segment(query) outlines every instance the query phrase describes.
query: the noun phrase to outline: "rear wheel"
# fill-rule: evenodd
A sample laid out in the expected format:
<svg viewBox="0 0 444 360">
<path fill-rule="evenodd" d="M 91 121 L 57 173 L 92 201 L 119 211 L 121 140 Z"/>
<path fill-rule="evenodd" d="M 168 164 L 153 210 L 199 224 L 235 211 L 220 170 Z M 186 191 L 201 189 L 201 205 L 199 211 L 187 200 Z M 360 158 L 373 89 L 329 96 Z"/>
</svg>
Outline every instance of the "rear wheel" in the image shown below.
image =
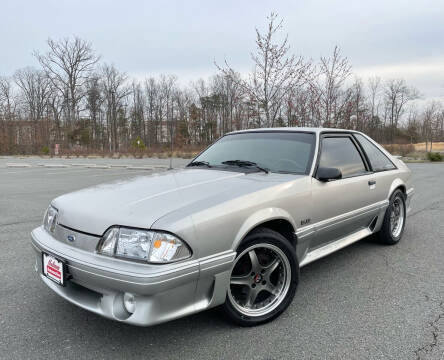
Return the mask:
<svg viewBox="0 0 444 360">
<path fill-rule="evenodd" d="M 404 231 L 406 215 L 405 195 L 402 191 L 398 189 L 391 196 L 389 205 L 386 211 L 383 223 L 380 231 L 378 235 L 380 241 L 385 244 L 392 245 L 397 244 L 402 237 Z"/>
<path fill-rule="evenodd" d="M 299 268 L 294 249 L 288 241 L 277 232 L 265 228 L 256 230 L 247 236 L 238 249 L 230 280 L 230 284 L 227 294 L 226 302 L 223 306 L 225 312 L 231 320 L 242 326 L 252 326 L 267 322 L 280 315 L 290 304 L 294 296 L 298 282 Z"/>
</svg>

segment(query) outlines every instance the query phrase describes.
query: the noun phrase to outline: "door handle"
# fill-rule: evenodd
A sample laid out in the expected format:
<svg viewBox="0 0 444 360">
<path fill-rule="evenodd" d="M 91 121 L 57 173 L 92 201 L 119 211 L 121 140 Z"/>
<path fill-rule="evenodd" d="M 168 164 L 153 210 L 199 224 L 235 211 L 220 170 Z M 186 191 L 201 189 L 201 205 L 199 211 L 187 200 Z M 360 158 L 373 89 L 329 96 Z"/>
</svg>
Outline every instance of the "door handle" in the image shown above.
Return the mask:
<svg viewBox="0 0 444 360">
<path fill-rule="evenodd" d="M 376 181 L 374 180 L 369 180 L 368 183 L 369 187 L 370 186 L 376 185 Z"/>
</svg>

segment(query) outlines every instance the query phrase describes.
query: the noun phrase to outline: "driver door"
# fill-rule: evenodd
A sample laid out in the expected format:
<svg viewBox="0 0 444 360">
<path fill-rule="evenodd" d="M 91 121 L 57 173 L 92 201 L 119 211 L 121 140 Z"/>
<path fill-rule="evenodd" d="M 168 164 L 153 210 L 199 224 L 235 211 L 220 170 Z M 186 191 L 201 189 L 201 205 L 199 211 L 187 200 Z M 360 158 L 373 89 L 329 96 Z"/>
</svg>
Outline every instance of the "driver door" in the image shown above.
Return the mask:
<svg viewBox="0 0 444 360">
<path fill-rule="evenodd" d="M 369 226 L 371 222 L 377 213 L 378 209 L 372 209 L 372 181 L 373 175 L 358 144 L 350 134 L 331 133 L 321 135 L 319 162 L 317 167 L 331 167 L 338 168 L 342 174 L 342 179 L 325 182 L 319 181 L 316 177 L 312 178 L 312 191 L 315 219 L 314 219 L 316 235 L 312 243 L 311 249 L 320 247 L 330 242 L 335 241 Z"/>
</svg>

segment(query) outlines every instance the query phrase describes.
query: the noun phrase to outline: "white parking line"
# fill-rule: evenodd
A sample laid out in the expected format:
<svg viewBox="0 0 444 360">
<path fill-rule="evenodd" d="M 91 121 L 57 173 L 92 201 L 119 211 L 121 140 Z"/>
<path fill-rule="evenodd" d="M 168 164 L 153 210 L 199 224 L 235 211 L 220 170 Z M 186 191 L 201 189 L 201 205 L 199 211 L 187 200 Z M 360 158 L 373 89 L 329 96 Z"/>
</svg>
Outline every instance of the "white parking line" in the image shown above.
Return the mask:
<svg viewBox="0 0 444 360">
<path fill-rule="evenodd" d="M 39 163 L 36 165 L 40 167 L 55 168 L 65 168 L 69 167 L 69 165 L 60 163 Z"/>
<path fill-rule="evenodd" d="M 152 170 L 155 168 L 152 166 L 129 166 L 125 169 L 130 170 Z"/>
<path fill-rule="evenodd" d="M 87 166 L 87 168 L 96 169 L 108 169 L 111 167 L 107 165 L 98 165 L 95 164 Z"/>
<path fill-rule="evenodd" d="M 13 171 L 2 173 L 5 174 L 24 174 L 28 175 L 29 174 L 38 176 L 39 175 L 49 175 L 66 174 L 84 172 L 92 172 L 93 169 L 86 169 L 88 168 L 83 169 L 73 168 L 75 169 L 65 168 L 61 168 L 59 169 L 55 168 L 51 168 L 51 169 L 43 167 L 38 167 L 40 168 L 34 168 L 24 169 L 21 171 Z M 1 172 L 0 175 L 2 174 Z"/>
<path fill-rule="evenodd" d="M 110 167 L 115 168 L 126 168 L 131 166 L 132 165 L 124 164 L 108 164 Z"/>
<path fill-rule="evenodd" d="M 3 174 L 12 174 L 29 173 L 33 173 L 33 170 L 35 170 L 35 168 L 26 168 L 28 169 L 23 169 L 20 171 L 14 171 L 4 172 Z M 2 173 L 0 171 L 0 176 Z"/>
<path fill-rule="evenodd" d="M 96 177 L 113 176 L 121 176 L 130 177 L 134 175 L 143 174 L 148 175 L 152 173 L 145 171 L 132 171 L 134 172 L 129 172 L 111 173 L 107 173 L 92 175 L 88 177 Z"/>
<path fill-rule="evenodd" d="M 85 173 L 87 173 L 91 172 L 91 169 L 75 169 L 71 171 L 67 171 L 49 172 L 48 172 L 44 174 L 51 175 L 57 175 L 62 174 L 60 175 L 67 174 Z M 66 168 L 65 170 L 67 170 Z"/>
<path fill-rule="evenodd" d="M 10 168 L 28 168 L 32 167 L 32 165 L 28 163 L 6 163 L 6 166 Z"/>
<path fill-rule="evenodd" d="M 162 170 L 166 170 L 166 168 L 142 166 L 140 167 L 132 167 L 132 169 L 119 167 L 108 168 L 106 164 L 105 166 L 97 166 L 84 168 L 74 167 L 48 167 L 44 166 L 34 167 L 29 167 L 17 169 L 14 169 L 14 171 L 6 171 L 4 172 L 0 170 L 0 175 L 12 174 L 35 175 L 37 176 L 42 175 L 72 174 L 81 173 L 99 173 L 98 177 L 107 174 L 113 175 L 116 174 L 126 174 L 145 173 L 149 174 L 153 172 L 162 172 Z"/>
</svg>

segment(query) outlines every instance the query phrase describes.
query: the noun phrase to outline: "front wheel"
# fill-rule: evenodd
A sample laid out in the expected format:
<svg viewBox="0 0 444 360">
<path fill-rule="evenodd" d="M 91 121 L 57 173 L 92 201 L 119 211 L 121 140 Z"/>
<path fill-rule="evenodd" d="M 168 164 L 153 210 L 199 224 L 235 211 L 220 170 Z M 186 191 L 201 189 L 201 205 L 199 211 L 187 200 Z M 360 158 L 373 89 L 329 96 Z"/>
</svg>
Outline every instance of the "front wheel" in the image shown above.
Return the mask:
<svg viewBox="0 0 444 360">
<path fill-rule="evenodd" d="M 294 249 L 286 238 L 278 233 L 269 229 L 264 228 L 256 230 L 247 236 L 237 250 L 237 256 L 232 271 L 226 300 L 223 309 L 230 319 L 241 326 L 253 326 L 270 321 L 280 315 L 289 305 L 294 297 L 299 277 L 299 267 Z"/>
</svg>

